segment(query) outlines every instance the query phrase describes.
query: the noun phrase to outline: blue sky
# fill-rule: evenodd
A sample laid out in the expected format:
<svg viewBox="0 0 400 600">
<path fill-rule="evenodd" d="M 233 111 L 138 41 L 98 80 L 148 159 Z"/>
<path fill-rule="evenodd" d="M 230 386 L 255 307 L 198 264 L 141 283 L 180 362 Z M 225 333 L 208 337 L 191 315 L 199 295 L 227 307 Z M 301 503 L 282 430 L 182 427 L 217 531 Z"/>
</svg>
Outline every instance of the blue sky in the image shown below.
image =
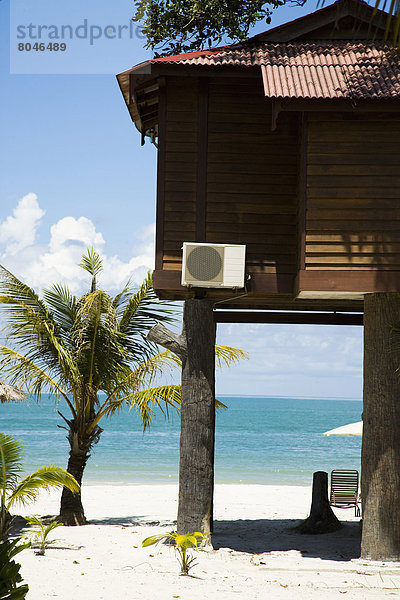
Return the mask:
<svg viewBox="0 0 400 600">
<path fill-rule="evenodd" d="M 10 25 L 10 0 L 0 0 L 0 79 L 1 97 L 0 126 L 0 160 L 2 165 L 0 227 L 0 262 L 30 284 L 40 288 L 55 280 L 67 282 L 78 294 L 86 283 L 75 266 L 84 248 L 93 245 L 101 252 L 105 263 L 103 286 L 116 291 L 130 276 L 138 283 L 152 266 L 155 210 L 156 150 L 150 143 L 140 147 L 140 136 L 131 122 L 114 75 L 151 56 L 137 35 L 120 39 L 101 39 L 90 45 L 89 40 L 66 40 L 71 54 L 17 52 L 16 25 L 23 23 L 72 23 L 76 26 L 83 23 L 101 28 L 129 23 L 133 3 L 127 0 L 100 3 L 90 0 L 63 2 L 56 0 L 13 0 Z M 218 393 L 337 397 L 362 397 L 362 328 L 324 326 L 220 325 L 217 341 L 246 349 L 251 358 L 238 368 L 221 372 L 216 380 Z M 315 2 L 308 2 L 305 7 L 282 7 L 275 12 L 272 27 L 315 10 Z M 252 33 L 258 33 L 268 27 L 261 22 Z"/>
</svg>

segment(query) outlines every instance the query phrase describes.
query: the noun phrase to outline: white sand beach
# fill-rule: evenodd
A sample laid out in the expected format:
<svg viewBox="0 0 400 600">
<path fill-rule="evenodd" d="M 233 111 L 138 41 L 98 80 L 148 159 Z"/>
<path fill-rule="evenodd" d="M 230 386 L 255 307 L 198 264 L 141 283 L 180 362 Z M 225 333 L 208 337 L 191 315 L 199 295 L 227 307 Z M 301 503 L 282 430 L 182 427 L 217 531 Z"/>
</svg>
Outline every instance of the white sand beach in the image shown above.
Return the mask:
<svg viewBox="0 0 400 600">
<path fill-rule="evenodd" d="M 213 536 L 214 550 L 197 551 L 197 563 L 190 577 L 179 576 L 179 566 L 172 547 L 161 545 L 142 548 L 141 543 L 146 536 L 173 530 L 177 507 L 177 485 L 88 485 L 83 487 L 82 494 L 88 525 L 81 527 L 59 527 L 49 535 L 55 540 L 43 556 L 37 556 L 31 548 L 17 556 L 22 565 L 21 574 L 30 587 L 29 600 L 56 598 L 60 600 L 171 600 L 175 598 L 190 600 L 212 598 L 216 600 L 242 599 L 294 599 L 336 600 L 343 595 L 349 600 L 400 598 L 400 563 L 378 563 L 359 559 L 360 521 L 351 510 L 334 510 L 345 527 L 336 533 L 315 536 L 295 534 L 290 528 L 308 516 L 311 502 L 311 489 L 303 486 L 231 485 L 216 485 L 215 498 L 215 532 Z M 43 494 L 37 503 L 21 510 L 19 514 L 57 515 L 59 505 L 59 494 Z"/>
</svg>

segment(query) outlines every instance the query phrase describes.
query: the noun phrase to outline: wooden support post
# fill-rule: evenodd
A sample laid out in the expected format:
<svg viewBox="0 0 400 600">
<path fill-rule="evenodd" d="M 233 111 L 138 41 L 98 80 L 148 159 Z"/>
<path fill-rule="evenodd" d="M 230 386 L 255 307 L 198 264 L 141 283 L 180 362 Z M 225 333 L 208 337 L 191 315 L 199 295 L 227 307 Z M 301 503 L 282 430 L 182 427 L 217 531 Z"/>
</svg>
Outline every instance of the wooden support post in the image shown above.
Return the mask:
<svg viewBox="0 0 400 600">
<path fill-rule="evenodd" d="M 376 560 L 400 560 L 400 376 L 396 371 L 400 365 L 400 340 L 393 337 L 392 326 L 400 324 L 400 293 L 376 293 L 366 295 L 364 305 L 364 393 L 361 490 L 363 522 L 361 552 L 361 557 Z"/>
<path fill-rule="evenodd" d="M 335 531 L 343 527 L 333 512 L 329 504 L 328 493 L 328 474 L 323 471 L 313 473 L 312 501 L 310 513 L 309 517 L 298 526 L 296 528 L 299 533 L 308 534 L 316 534 L 327 533 Z"/>
<path fill-rule="evenodd" d="M 148 338 L 178 354 L 182 360 L 182 386 L 179 491 L 179 500 L 177 524 L 177 532 L 184 533 L 199 531 L 205 533 L 212 532 L 214 476 L 215 389 L 215 325 L 213 315 L 212 304 L 204 299 L 191 299 L 184 302 L 183 327 L 182 334 L 178 336 L 161 325 L 155 326 L 149 333 Z"/>
</svg>

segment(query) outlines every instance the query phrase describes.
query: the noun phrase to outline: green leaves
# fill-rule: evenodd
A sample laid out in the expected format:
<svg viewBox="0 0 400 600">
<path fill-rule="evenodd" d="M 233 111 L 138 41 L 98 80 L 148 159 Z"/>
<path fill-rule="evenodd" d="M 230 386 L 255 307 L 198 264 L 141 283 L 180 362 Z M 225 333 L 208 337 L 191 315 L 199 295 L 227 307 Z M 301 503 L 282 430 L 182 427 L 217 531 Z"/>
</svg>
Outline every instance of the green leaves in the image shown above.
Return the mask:
<svg viewBox="0 0 400 600">
<path fill-rule="evenodd" d="M 12 541 L 0 541 L 0 600 L 24 600 L 29 590 L 28 584 L 19 585 L 22 580 L 22 578 L 19 572 L 21 565 L 13 560 L 14 556 L 30 546 L 30 543 L 24 544 L 20 544 L 20 537 Z"/>
<path fill-rule="evenodd" d="M 175 543 L 177 547 L 186 548 L 197 546 L 198 540 L 203 538 L 204 534 L 200 532 L 193 532 L 195 533 L 180 534 L 176 534 L 175 538 Z"/>
<path fill-rule="evenodd" d="M 51 521 L 47 525 L 39 518 L 34 515 L 26 519 L 29 524 L 37 527 L 37 529 L 32 529 L 29 531 L 29 535 L 33 540 L 37 540 L 39 543 L 39 548 L 36 553 L 44 556 L 46 548 L 49 543 L 47 539 L 50 532 L 56 528 L 62 526 L 62 523 L 55 521 Z"/>
<path fill-rule="evenodd" d="M 141 416 L 144 428 L 145 429 L 149 426 L 154 416 L 153 406 L 156 405 L 167 418 L 169 415 L 169 408 L 179 409 L 181 400 L 180 386 L 176 385 L 166 385 L 138 391 L 127 398 L 131 405 L 131 407 L 136 409 Z"/>
<path fill-rule="evenodd" d="M 155 50 L 156 56 L 178 54 L 221 44 L 226 38 L 231 41 L 238 41 L 246 38 L 252 25 L 263 18 L 269 24 L 273 8 L 285 4 L 285 0 L 271 0 L 267 2 L 263 0 L 171 0 L 167 2 L 163 0 L 137 0 L 135 4 L 135 12 L 133 20 L 141 23 L 146 40 L 146 47 Z"/>
<path fill-rule="evenodd" d="M 82 255 L 82 261 L 79 265 L 90 274 L 92 275 L 91 292 L 94 292 L 96 289 L 96 282 L 97 276 L 103 269 L 103 263 L 98 253 L 92 248 L 88 249 L 86 255 Z"/>
<path fill-rule="evenodd" d="M 153 290 L 151 274 L 149 272 L 146 278 L 138 290 L 129 296 L 125 295 L 124 299 L 118 298 L 118 307 L 121 314 L 119 322 L 119 330 L 122 336 L 122 343 L 133 356 L 139 354 L 141 358 L 140 362 L 149 358 L 155 353 L 155 346 L 146 339 L 146 334 L 157 322 L 170 323 L 174 321 L 175 311 L 170 308 L 171 304 L 164 302 L 158 300 Z"/>
<path fill-rule="evenodd" d="M 7 490 L 15 486 L 22 468 L 22 444 L 11 436 L 0 432 L 0 487 L 1 501 L 5 502 Z"/>
<path fill-rule="evenodd" d="M 94 277 L 96 277 L 103 269 L 103 262 L 98 253 L 92 248 L 87 250 L 86 255 L 82 255 L 82 262 L 77 265 L 81 267 Z"/>
<path fill-rule="evenodd" d="M 187 550 L 198 545 L 198 541 L 208 537 L 209 533 L 194 532 L 192 533 L 180 534 L 175 531 L 172 531 L 165 534 L 159 534 L 145 538 L 142 542 L 142 547 L 146 547 L 157 543 L 163 540 L 170 540 L 174 542 L 178 554 L 178 558 L 181 568 L 181 575 L 188 575 L 190 570 L 195 564 L 195 558 L 188 555 Z"/>
<path fill-rule="evenodd" d="M 142 542 L 142 547 L 146 547 L 152 545 L 153 545 L 164 539 L 168 539 L 169 534 L 159 534 L 157 535 L 152 536 L 145 538 Z"/>
<path fill-rule="evenodd" d="M 12 490 L 6 503 L 7 510 L 10 510 L 13 505 L 18 502 L 24 505 L 37 499 L 40 490 L 43 489 L 61 488 L 65 487 L 74 493 L 78 493 L 80 488 L 74 477 L 61 468 L 52 465 L 43 466 L 30 475 L 21 480 Z"/>
<path fill-rule="evenodd" d="M 10 521 L 10 512 L 15 503 L 19 502 L 24 505 L 36 499 L 40 490 L 45 489 L 66 487 L 75 493 L 79 492 L 79 485 L 71 475 L 59 467 L 53 466 L 43 466 L 33 473 L 19 481 L 19 476 L 22 469 L 22 445 L 13 437 L 0 432 L 0 539 L 5 537 Z"/>
</svg>

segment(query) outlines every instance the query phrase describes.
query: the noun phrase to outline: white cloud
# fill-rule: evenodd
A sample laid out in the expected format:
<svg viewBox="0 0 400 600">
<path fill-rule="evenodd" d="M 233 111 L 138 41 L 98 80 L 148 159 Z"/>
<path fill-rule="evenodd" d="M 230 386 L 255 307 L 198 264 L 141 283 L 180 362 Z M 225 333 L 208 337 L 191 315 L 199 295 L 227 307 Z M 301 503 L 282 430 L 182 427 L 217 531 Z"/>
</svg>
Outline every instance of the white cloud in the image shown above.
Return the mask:
<svg viewBox="0 0 400 600">
<path fill-rule="evenodd" d="M 251 359 L 242 362 L 237 366 L 224 370 L 217 375 L 217 389 L 220 393 L 290 396 L 349 397 L 362 398 L 362 327 L 286 325 L 271 324 L 259 325 L 220 325 L 218 327 L 218 342 L 240 348 L 249 352 Z"/>
<path fill-rule="evenodd" d="M 0 258 L 3 265 L 36 289 L 41 289 L 54 282 L 62 282 L 68 285 L 73 293 L 82 293 L 88 285 L 88 274 L 78 266 L 82 255 L 89 246 L 95 248 L 103 258 L 104 270 L 101 277 L 101 285 L 112 291 L 120 289 L 128 279 L 137 284 L 141 283 L 147 271 L 153 268 L 154 240 L 154 225 L 148 226 L 138 233 L 139 244 L 132 249 L 132 256 L 125 262 L 116 255 L 108 256 L 106 252 L 106 243 L 101 232 L 97 231 L 94 223 L 84 215 L 77 218 L 65 216 L 52 225 L 49 232 L 43 232 L 43 238 L 48 237 L 47 243 L 38 243 L 38 234 L 44 212 L 40 207 L 36 195 L 31 193 L 23 197 L 18 203 L 11 216 L 6 217 L 0 224 Z"/>
<path fill-rule="evenodd" d="M 104 258 L 104 271 L 102 275 L 102 282 L 105 288 L 117 287 L 121 288 L 126 282 L 130 278 L 137 282 L 141 282 L 144 278 L 149 270 L 153 270 L 154 266 L 154 251 L 155 228 L 154 224 L 142 229 L 136 237 L 141 241 L 132 248 L 133 255 L 128 262 L 121 261 L 117 256 L 107 257 Z"/>
<path fill-rule="evenodd" d="M 49 245 L 50 252 L 56 253 L 70 247 L 78 246 L 80 248 L 94 247 L 101 249 L 105 243 L 102 234 L 97 232 L 93 223 L 87 217 L 80 217 L 76 219 L 72 217 L 64 217 L 51 227 L 51 239 Z"/>
<path fill-rule="evenodd" d="M 40 225 L 40 222 L 45 213 L 40 207 L 35 193 L 29 193 L 20 200 L 13 212 L 13 216 L 8 216 L 4 221 L 0 221 L 0 247 L 4 245 L 4 255 L 14 255 L 33 244 L 35 240 L 37 230 Z"/>
</svg>

